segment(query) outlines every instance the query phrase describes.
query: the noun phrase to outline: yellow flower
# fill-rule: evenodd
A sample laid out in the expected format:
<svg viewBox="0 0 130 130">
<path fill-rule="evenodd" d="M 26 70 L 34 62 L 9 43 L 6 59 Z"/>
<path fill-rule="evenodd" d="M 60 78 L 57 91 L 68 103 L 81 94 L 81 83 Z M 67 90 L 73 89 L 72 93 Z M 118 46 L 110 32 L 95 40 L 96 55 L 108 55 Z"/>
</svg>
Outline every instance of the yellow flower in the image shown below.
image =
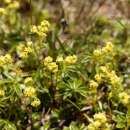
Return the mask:
<svg viewBox="0 0 130 130">
<path fill-rule="evenodd" d="M 98 121 L 94 121 L 93 124 L 96 129 L 97 129 L 103 124 L 101 122 L 97 120 Z"/>
<path fill-rule="evenodd" d="M 33 50 L 31 47 L 24 47 L 23 52 L 20 53 L 20 57 L 25 58 L 27 58 L 29 55 L 30 54 L 34 51 Z"/>
<path fill-rule="evenodd" d="M 47 67 L 50 72 L 55 73 L 58 71 L 58 65 L 54 62 L 52 62 L 48 64 Z"/>
<path fill-rule="evenodd" d="M 102 54 L 101 50 L 97 49 L 93 51 L 93 55 L 98 58 L 98 56 L 99 58 Z"/>
<path fill-rule="evenodd" d="M 116 75 L 115 71 L 113 71 L 108 74 L 108 75 L 110 79 L 111 84 L 114 86 L 118 84 L 119 82 L 120 84 L 120 78 Z"/>
<path fill-rule="evenodd" d="M 97 130 L 93 124 L 89 124 L 87 128 L 87 130 Z"/>
<path fill-rule="evenodd" d="M 112 98 L 113 94 L 111 91 L 108 96 L 109 99 Z"/>
<path fill-rule="evenodd" d="M 46 20 L 44 20 L 42 21 L 40 26 L 38 26 L 39 28 L 38 27 L 39 31 L 40 31 L 44 33 L 47 33 L 48 32 L 50 27 L 50 23 Z"/>
<path fill-rule="evenodd" d="M 44 27 L 48 27 L 49 28 L 50 27 L 50 23 L 46 20 L 44 20 L 41 22 L 41 26 Z"/>
<path fill-rule="evenodd" d="M 27 41 L 27 45 L 30 46 L 32 45 L 32 41 Z"/>
<path fill-rule="evenodd" d="M 0 89 L 0 96 L 4 96 L 5 94 L 4 90 Z"/>
<path fill-rule="evenodd" d="M 4 2 L 8 4 L 12 2 L 12 0 L 4 0 Z"/>
<path fill-rule="evenodd" d="M 6 14 L 7 13 L 6 10 L 7 9 L 1 8 L 0 9 L 0 15 Z"/>
<path fill-rule="evenodd" d="M 97 88 L 98 87 L 98 83 L 93 80 L 90 80 L 90 88 Z"/>
<path fill-rule="evenodd" d="M 103 47 L 102 51 L 105 53 L 112 52 L 113 50 L 113 44 L 111 42 L 107 42 L 105 47 Z"/>
<path fill-rule="evenodd" d="M 38 107 L 41 103 L 39 99 L 37 98 L 35 98 L 31 103 L 32 106 L 34 107 Z"/>
<path fill-rule="evenodd" d="M 37 34 L 42 37 L 45 38 L 46 38 L 47 34 L 41 31 L 38 31 Z"/>
<path fill-rule="evenodd" d="M 104 113 L 96 113 L 94 116 L 94 120 L 97 121 L 97 120 L 101 122 L 102 123 L 106 123 L 107 119 Z"/>
<path fill-rule="evenodd" d="M 58 71 L 58 64 L 57 66 L 56 62 L 53 62 L 53 58 L 49 56 L 44 59 L 44 64 L 50 72 L 55 73 Z"/>
<path fill-rule="evenodd" d="M 90 124 L 89 124 L 87 128 L 89 128 L 86 130 L 100 130 L 98 129 L 105 130 L 110 130 L 110 126 L 107 122 L 107 119 L 104 113 L 96 113 L 94 116 L 94 118 Z"/>
<path fill-rule="evenodd" d="M 105 123 L 105 127 L 107 127 L 103 130 L 111 130 L 111 125 L 107 123 Z"/>
<path fill-rule="evenodd" d="M 96 74 L 94 78 L 95 78 L 95 79 L 99 84 L 102 80 L 102 78 L 101 74 Z"/>
<path fill-rule="evenodd" d="M 3 65 L 7 65 L 12 63 L 13 61 L 13 60 L 10 54 L 6 54 L 5 56 L 0 56 L 0 64 L 1 68 Z"/>
<path fill-rule="evenodd" d="M 25 47 L 23 51 L 28 54 L 28 53 L 32 53 L 33 51 L 31 47 Z"/>
<path fill-rule="evenodd" d="M 11 9 L 15 9 L 19 8 L 20 4 L 18 1 L 14 1 L 8 5 L 8 8 Z"/>
<path fill-rule="evenodd" d="M 37 33 L 38 29 L 37 31 L 37 26 L 33 25 L 31 28 L 31 32 L 33 33 Z"/>
<path fill-rule="evenodd" d="M 105 66 L 101 66 L 100 69 L 103 73 L 108 74 L 108 68 Z"/>
<path fill-rule="evenodd" d="M 7 54 L 3 57 L 5 58 L 5 62 L 9 64 L 10 64 L 14 61 L 13 60 L 10 54 Z"/>
<path fill-rule="evenodd" d="M 41 26 L 38 26 L 38 28 L 39 32 L 44 33 L 46 34 L 49 30 L 49 28 L 45 26 L 46 27 L 42 26 L 44 27 Z"/>
<path fill-rule="evenodd" d="M 67 56 L 65 59 L 65 63 L 70 64 L 75 64 L 77 61 L 77 56 L 75 55 L 71 55 L 73 56 Z"/>
<path fill-rule="evenodd" d="M 45 58 L 44 60 L 44 64 L 46 67 L 49 63 L 53 62 L 53 58 L 49 56 Z"/>
<path fill-rule="evenodd" d="M 119 98 L 121 102 L 125 105 L 128 104 L 130 96 L 129 98 L 129 95 L 125 92 L 123 92 L 119 94 Z"/>
<path fill-rule="evenodd" d="M 112 42 L 107 42 L 106 45 L 108 48 L 113 48 L 113 46 Z"/>
<path fill-rule="evenodd" d="M 46 37 L 48 32 L 50 28 L 50 24 L 47 20 L 43 20 L 40 25 L 37 26 L 33 25 L 31 29 L 32 34 L 33 33 L 37 33 L 36 34 L 43 37 L 44 39 Z"/>
<path fill-rule="evenodd" d="M 26 79 L 25 77 L 24 84 L 32 84 L 33 82 L 33 81 L 32 77 L 27 77 Z"/>
<path fill-rule="evenodd" d="M 0 66 L 3 67 L 1 66 L 5 65 L 5 60 L 4 56 L 0 56 Z"/>
<path fill-rule="evenodd" d="M 19 44 L 21 45 L 17 46 L 17 51 L 18 55 L 22 58 L 26 58 L 33 52 L 33 48 L 32 47 L 28 45 L 28 46 L 23 45 L 25 44 Z M 32 42 L 28 43 L 31 44 L 31 43 Z"/>
<path fill-rule="evenodd" d="M 24 92 L 24 96 L 29 97 L 30 97 L 36 96 L 36 89 L 33 87 L 28 87 L 26 88 L 25 88 Z"/>
<path fill-rule="evenodd" d="M 57 63 L 59 63 L 63 62 L 63 57 L 62 56 L 58 56 L 56 60 Z"/>
</svg>

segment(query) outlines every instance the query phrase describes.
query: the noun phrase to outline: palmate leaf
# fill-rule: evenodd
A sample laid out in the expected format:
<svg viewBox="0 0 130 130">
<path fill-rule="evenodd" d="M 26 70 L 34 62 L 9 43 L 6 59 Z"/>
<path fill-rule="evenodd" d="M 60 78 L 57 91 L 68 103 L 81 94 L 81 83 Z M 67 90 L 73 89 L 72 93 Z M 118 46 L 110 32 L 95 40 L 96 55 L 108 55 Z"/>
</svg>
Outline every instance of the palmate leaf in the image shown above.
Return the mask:
<svg viewBox="0 0 130 130">
<path fill-rule="evenodd" d="M 17 130 L 16 126 L 12 123 L 7 120 L 1 119 L 0 120 L 0 129 L 11 130 Z"/>
<path fill-rule="evenodd" d="M 0 98 L 0 111 L 3 111 L 5 108 L 6 107 L 8 106 L 7 101 L 9 98 L 7 97 L 3 97 L 5 98 Z"/>
<path fill-rule="evenodd" d="M 65 99 L 69 97 L 70 97 L 74 96 L 75 98 L 79 96 L 86 97 L 87 91 L 86 87 L 83 85 L 82 86 L 82 82 L 79 80 L 73 79 L 73 80 L 66 82 L 68 83 L 63 83 L 61 86 L 60 90 L 64 98 Z"/>
<path fill-rule="evenodd" d="M 116 128 L 125 128 L 126 124 L 126 116 L 124 115 L 119 115 L 121 114 L 114 116 L 113 115 L 113 119 L 116 123 Z"/>
</svg>

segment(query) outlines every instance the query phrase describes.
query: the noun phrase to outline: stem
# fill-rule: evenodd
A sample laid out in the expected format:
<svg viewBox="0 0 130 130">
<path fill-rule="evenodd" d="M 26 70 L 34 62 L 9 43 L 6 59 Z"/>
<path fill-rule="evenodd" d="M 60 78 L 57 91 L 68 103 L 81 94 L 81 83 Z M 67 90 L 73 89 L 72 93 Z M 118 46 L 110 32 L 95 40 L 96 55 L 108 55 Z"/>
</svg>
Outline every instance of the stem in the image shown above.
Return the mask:
<svg viewBox="0 0 130 130">
<path fill-rule="evenodd" d="M 55 95 L 56 87 L 53 82 L 53 74 L 51 72 L 51 84 L 49 88 L 49 90 L 52 100 L 52 107 L 55 106 L 55 101 L 56 103 L 55 99 Z"/>
</svg>

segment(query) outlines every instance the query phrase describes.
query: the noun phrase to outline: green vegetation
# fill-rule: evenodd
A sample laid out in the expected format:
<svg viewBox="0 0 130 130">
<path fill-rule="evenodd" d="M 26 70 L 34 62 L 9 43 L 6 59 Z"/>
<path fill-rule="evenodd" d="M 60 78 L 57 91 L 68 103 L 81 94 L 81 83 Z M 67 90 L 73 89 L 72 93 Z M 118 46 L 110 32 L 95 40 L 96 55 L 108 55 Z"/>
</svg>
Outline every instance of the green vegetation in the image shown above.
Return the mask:
<svg viewBox="0 0 130 130">
<path fill-rule="evenodd" d="M 53 14 L 49 14 L 49 8 L 43 8 L 51 1 L 45 0 L 22 0 L 2 0 L 0 3 L 0 129 L 3 130 L 130 130 L 130 44 L 129 25 L 126 18 L 112 19 L 99 15 L 93 16 L 89 16 L 92 23 L 88 23 L 88 26 L 84 24 L 84 30 L 77 31 L 77 26 L 76 22 L 67 23 L 64 18 L 58 22 L 54 22 Z"/>
</svg>

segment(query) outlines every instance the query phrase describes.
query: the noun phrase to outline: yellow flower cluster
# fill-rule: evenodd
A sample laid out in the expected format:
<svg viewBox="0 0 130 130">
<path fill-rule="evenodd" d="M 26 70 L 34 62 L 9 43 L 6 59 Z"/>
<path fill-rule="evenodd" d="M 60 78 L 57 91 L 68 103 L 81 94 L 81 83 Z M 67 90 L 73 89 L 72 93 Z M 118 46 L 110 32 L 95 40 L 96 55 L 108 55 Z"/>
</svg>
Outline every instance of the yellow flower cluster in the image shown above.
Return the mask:
<svg viewBox="0 0 130 130">
<path fill-rule="evenodd" d="M 71 65 L 76 63 L 77 61 L 77 56 L 75 55 L 71 55 L 73 56 L 67 56 L 64 60 L 63 56 L 57 56 L 56 61 L 54 62 L 52 57 L 49 56 L 45 57 L 44 62 L 43 60 L 44 65 L 50 72 L 55 73 L 58 71 L 58 65 L 62 63 L 66 66 L 67 65 Z"/>
<path fill-rule="evenodd" d="M 108 74 L 109 74 L 108 68 L 105 66 L 100 66 L 100 69 L 103 73 Z"/>
<path fill-rule="evenodd" d="M 7 5 L 4 7 L 0 7 L 0 15 L 7 15 L 10 10 L 14 9 L 18 9 L 20 6 L 19 2 L 14 0 L 4 0 L 4 3 Z"/>
<path fill-rule="evenodd" d="M 32 41 L 27 41 L 27 46 L 32 46 L 33 42 L 32 44 Z"/>
<path fill-rule="evenodd" d="M 37 98 L 36 90 L 33 86 L 32 88 L 33 82 L 33 81 L 32 77 L 27 77 L 26 79 L 25 77 L 24 83 L 26 86 L 26 88 L 25 88 L 23 93 L 25 97 L 30 99 L 31 106 L 36 107 L 38 107 L 39 106 L 41 102 L 40 102 L 39 98 Z"/>
<path fill-rule="evenodd" d="M 6 54 L 4 57 L 5 63 L 8 63 L 9 64 L 13 62 L 13 60 L 10 54 Z"/>
<path fill-rule="evenodd" d="M 32 77 L 27 77 L 26 79 L 25 77 L 24 83 L 25 85 L 29 85 L 33 83 L 33 81 Z"/>
<path fill-rule="evenodd" d="M 45 66 L 50 72 L 55 73 L 58 71 L 58 64 L 57 66 L 56 62 L 53 62 L 53 58 L 49 56 L 44 59 L 44 64 Z"/>
<path fill-rule="evenodd" d="M 26 87 L 24 91 L 24 96 L 29 97 L 37 96 L 36 95 L 36 89 L 35 88 L 30 86 L 31 87 Z"/>
<path fill-rule="evenodd" d="M 77 56 L 75 55 L 71 55 L 73 56 L 67 56 L 65 59 L 65 63 L 68 64 L 75 64 L 77 61 Z"/>
<path fill-rule="evenodd" d="M 53 58 L 49 56 L 47 57 L 45 57 L 44 61 L 44 65 L 47 66 L 48 64 L 53 62 Z"/>
<path fill-rule="evenodd" d="M 101 83 L 102 79 L 102 75 L 100 74 L 96 74 L 94 78 L 95 78 L 95 80 L 99 83 Z"/>
<path fill-rule="evenodd" d="M 98 87 L 98 83 L 93 80 L 90 80 L 90 88 L 97 88 Z"/>
<path fill-rule="evenodd" d="M 23 53 L 21 53 L 22 58 L 23 57 L 27 57 L 28 55 L 29 54 L 33 52 L 33 51 L 31 47 L 25 47 L 23 51 Z"/>
<path fill-rule="evenodd" d="M 111 130 L 110 127 L 111 126 L 107 123 L 107 119 L 104 113 L 98 113 L 94 115 L 94 119 L 93 120 L 88 126 L 88 130 Z"/>
<path fill-rule="evenodd" d="M 17 48 L 18 55 L 22 58 L 27 58 L 31 53 L 32 55 L 33 49 L 30 44 L 31 43 L 27 43 L 27 46 L 26 46 L 22 44 L 20 44 Z"/>
<path fill-rule="evenodd" d="M 108 75 L 108 76 L 110 79 L 111 84 L 114 86 L 118 84 L 119 82 L 120 84 L 120 78 L 116 75 L 115 71 L 111 71 Z"/>
<path fill-rule="evenodd" d="M 96 49 L 93 51 L 93 55 L 96 57 L 98 57 L 102 56 L 102 50 L 100 49 Z"/>
<path fill-rule="evenodd" d="M 31 103 L 32 106 L 34 107 L 38 107 L 41 103 L 41 102 L 38 98 L 34 98 L 34 99 Z"/>
<path fill-rule="evenodd" d="M 97 92 L 97 88 L 99 85 L 96 81 L 92 80 L 90 80 L 89 83 L 89 88 L 91 91 L 91 93 L 96 93 Z"/>
<path fill-rule="evenodd" d="M 31 31 L 33 33 L 35 33 L 40 36 L 45 37 L 46 37 L 50 27 L 50 23 L 46 20 L 43 20 L 40 25 L 37 26 L 35 25 L 32 26 Z"/>
<path fill-rule="evenodd" d="M 19 8 L 20 4 L 18 0 L 4 0 L 4 3 L 7 5 L 7 9 L 15 9 Z"/>
<path fill-rule="evenodd" d="M 56 59 L 56 62 L 53 62 L 53 58 L 49 56 L 47 56 L 44 60 L 44 62 L 43 62 L 45 66 L 50 72 L 55 73 L 58 71 L 58 67 L 57 63 L 64 63 L 66 65 L 71 65 L 76 63 L 77 61 L 77 56 L 75 55 L 71 55 L 73 56 L 67 56 L 64 60 L 62 56 L 58 56 Z"/>
<path fill-rule="evenodd" d="M 111 42 L 107 42 L 105 47 L 102 48 L 102 50 L 104 53 L 108 53 L 113 51 L 113 44 Z"/>
<path fill-rule="evenodd" d="M 62 63 L 64 60 L 62 56 L 58 56 L 56 60 L 57 63 Z"/>
<path fill-rule="evenodd" d="M 113 51 L 113 47 L 114 47 L 112 43 L 110 42 L 108 42 L 107 41 L 106 46 L 101 49 L 97 49 L 93 51 L 93 56 L 97 59 L 99 60 L 97 61 L 102 61 L 105 59 L 103 58 L 109 55 L 107 54 L 114 54 L 112 53 Z"/>
<path fill-rule="evenodd" d="M 97 120 L 101 122 L 101 123 L 105 123 L 107 121 L 106 117 L 104 113 L 96 113 L 94 116 L 94 120 L 96 120 L 97 122 Z"/>
<path fill-rule="evenodd" d="M 5 15 L 7 13 L 5 8 L 2 8 L 1 6 L 0 11 L 0 15 Z"/>
<path fill-rule="evenodd" d="M 125 92 L 121 92 L 119 95 L 119 100 L 120 100 L 122 104 L 127 105 L 129 102 L 130 96 Z"/>
<path fill-rule="evenodd" d="M 50 72 L 55 73 L 58 71 L 58 64 L 57 66 L 56 62 L 51 62 L 53 63 L 49 63 L 47 67 Z"/>
<path fill-rule="evenodd" d="M 6 54 L 5 56 L 0 56 L 0 67 L 4 66 L 5 65 L 11 64 L 13 61 L 13 60 L 10 54 Z"/>
<path fill-rule="evenodd" d="M 12 2 L 12 0 L 4 0 L 5 3 L 8 4 Z"/>
<path fill-rule="evenodd" d="M 8 3 L 8 7 L 7 8 L 9 8 L 9 9 L 18 9 L 20 5 L 18 1 L 12 1 L 12 2 Z M 9 1 L 8 1 L 9 2 Z"/>
<path fill-rule="evenodd" d="M 100 68 L 103 73 L 104 73 L 104 77 L 110 80 L 111 85 L 114 86 L 118 86 L 116 85 L 120 84 L 121 80 L 116 74 L 114 70 L 111 71 L 107 68 L 109 67 L 103 66 L 100 67 Z M 103 74 L 102 73 L 102 75 L 103 75 Z"/>
<path fill-rule="evenodd" d="M 4 90 L 0 89 L 0 96 L 4 96 L 5 94 Z"/>
</svg>

